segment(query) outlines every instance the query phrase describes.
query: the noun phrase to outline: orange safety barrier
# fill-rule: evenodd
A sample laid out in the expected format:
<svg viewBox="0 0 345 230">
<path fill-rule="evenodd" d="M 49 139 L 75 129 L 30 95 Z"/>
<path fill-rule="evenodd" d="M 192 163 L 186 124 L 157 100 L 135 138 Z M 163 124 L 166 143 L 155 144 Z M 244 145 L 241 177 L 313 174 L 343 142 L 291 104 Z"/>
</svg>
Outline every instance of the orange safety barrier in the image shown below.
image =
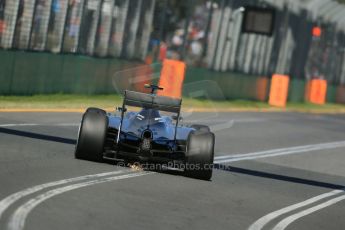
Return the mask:
<svg viewBox="0 0 345 230">
<path fill-rule="evenodd" d="M 313 79 L 307 84 L 309 84 L 308 89 L 309 87 L 307 94 L 307 101 L 311 102 L 311 103 L 323 105 L 326 101 L 327 87 L 327 81 L 322 79 Z"/>
<path fill-rule="evenodd" d="M 165 89 L 157 92 L 158 95 L 166 96 L 176 98 L 181 98 L 182 96 L 182 87 L 185 75 L 186 64 L 183 62 L 176 60 L 165 59 L 163 62 L 163 67 L 161 73 L 159 84 L 159 86 L 163 87 Z"/>
<path fill-rule="evenodd" d="M 286 106 L 287 97 L 288 97 L 289 80 L 289 76 L 285 75 L 274 74 L 272 78 L 271 83 L 269 99 L 269 104 L 273 106 L 284 107 Z"/>
<path fill-rule="evenodd" d="M 267 99 L 267 94 L 268 90 L 269 80 L 267 77 L 261 77 L 257 79 L 256 84 L 256 99 L 260 101 L 266 101 Z"/>
</svg>

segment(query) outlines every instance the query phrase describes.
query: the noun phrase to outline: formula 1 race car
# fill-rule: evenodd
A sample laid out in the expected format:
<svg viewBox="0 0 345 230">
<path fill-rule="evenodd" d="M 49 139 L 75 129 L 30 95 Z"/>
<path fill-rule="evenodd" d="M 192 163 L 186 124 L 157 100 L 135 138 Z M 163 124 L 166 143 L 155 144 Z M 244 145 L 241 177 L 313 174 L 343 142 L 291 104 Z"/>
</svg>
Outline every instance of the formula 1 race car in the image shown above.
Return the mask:
<svg viewBox="0 0 345 230">
<path fill-rule="evenodd" d="M 207 180 L 211 179 L 214 154 L 215 135 L 210 131 L 209 126 L 199 125 L 183 126 L 179 125 L 182 100 L 163 96 L 156 95 L 157 90 L 163 90 L 162 88 L 154 85 L 145 85 L 145 87 L 150 89 L 152 93 L 144 93 L 126 90 L 124 93 L 124 98 L 122 107 L 118 108 L 120 115 L 110 114 L 101 109 L 95 108 L 88 108 L 83 115 L 78 135 L 78 138 L 75 150 L 75 158 L 100 162 L 106 159 L 111 159 L 116 161 L 135 162 L 152 162 L 156 164 L 164 164 L 177 166 L 186 176 L 199 179 Z M 132 106 L 141 108 L 139 112 L 128 112 L 126 106 Z M 160 114 L 163 113 L 173 113 L 173 116 L 164 116 Z"/>
</svg>

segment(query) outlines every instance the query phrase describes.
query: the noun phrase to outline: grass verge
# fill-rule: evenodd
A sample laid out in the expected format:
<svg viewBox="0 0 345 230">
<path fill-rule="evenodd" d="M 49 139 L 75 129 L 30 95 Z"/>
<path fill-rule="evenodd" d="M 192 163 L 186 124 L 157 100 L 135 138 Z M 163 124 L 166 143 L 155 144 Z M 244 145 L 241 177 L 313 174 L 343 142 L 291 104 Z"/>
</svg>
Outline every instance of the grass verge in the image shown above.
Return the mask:
<svg viewBox="0 0 345 230">
<path fill-rule="evenodd" d="M 53 95 L 16 96 L 0 96 L 0 111 L 31 111 L 47 111 L 51 110 L 62 111 L 82 111 L 89 107 L 98 107 L 110 110 L 122 104 L 122 98 L 118 95 L 76 95 L 57 94 Z M 269 106 L 267 103 L 254 101 L 242 100 L 220 101 L 213 101 L 184 98 L 183 103 L 183 109 L 186 110 L 192 109 L 196 111 L 255 111 L 276 112 L 291 111 L 315 113 L 345 113 L 345 105 L 337 104 L 316 105 L 308 103 L 288 103 L 286 108 L 278 108 Z"/>
</svg>

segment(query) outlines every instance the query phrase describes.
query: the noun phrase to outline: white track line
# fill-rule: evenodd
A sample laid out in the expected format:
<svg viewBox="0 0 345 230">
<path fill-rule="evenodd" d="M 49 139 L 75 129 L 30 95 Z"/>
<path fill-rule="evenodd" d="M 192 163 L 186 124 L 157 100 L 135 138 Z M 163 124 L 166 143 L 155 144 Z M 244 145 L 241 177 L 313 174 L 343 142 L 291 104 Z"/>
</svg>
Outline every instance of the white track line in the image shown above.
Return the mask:
<svg viewBox="0 0 345 230">
<path fill-rule="evenodd" d="M 273 220 L 282 215 L 297 209 L 314 203 L 323 199 L 331 197 L 340 194 L 344 192 L 343 190 L 333 190 L 333 191 L 316 196 L 304 201 L 284 208 L 270 213 L 262 217 L 255 222 L 250 226 L 248 230 L 260 230 L 266 225 Z"/>
<path fill-rule="evenodd" d="M 320 144 L 311 145 L 299 146 L 288 148 L 275 149 L 271 150 L 245 154 L 240 154 L 223 156 L 215 157 L 214 163 L 226 163 L 247 160 L 252 160 L 262 158 L 272 157 L 286 155 L 302 153 L 313 151 L 328 149 L 332 149 L 336 148 L 345 147 L 345 141 L 341 141 L 337 142 L 333 142 Z M 304 201 L 287 207 L 271 213 L 261 218 L 249 227 L 249 230 L 260 230 L 268 223 L 279 216 L 318 201 L 345 192 L 342 190 L 335 190 L 328 193 L 322 194 Z M 295 217 L 286 220 L 279 225 L 275 230 L 282 230 L 294 220 L 293 218 L 298 218 L 303 216 L 293 216 Z M 315 206 L 319 208 L 324 208 L 332 204 L 325 202 L 329 205 Z M 345 198 L 339 200 L 336 198 L 334 199 L 337 203 Z M 308 211 L 317 211 L 312 209 Z M 282 226 L 286 226 L 283 228 L 278 228 Z M 304 212 L 301 214 L 305 214 Z"/>
<path fill-rule="evenodd" d="M 246 118 L 230 119 L 216 119 L 215 121 L 214 117 L 209 117 L 197 119 L 191 120 L 189 120 L 184 117 L 184 121 L 187 123 L 201 123 L 205 124 L 210 123 L 221 123 L 230 122 L 228 121 L 235 123 L 251 123 L 264 122 L 269 121 L 268 119 L 254 118 Z"/>
<path fill-rule="evenodd" d="M 226 163 L 247 160 L 252 160 L 262 158 L 272 157 L 286 155 L 302 153 L 313 151 L 328 149 L 332 149 L 336 148 L 345 147 L 345 141 L 341 141 L 339 142 L 333 142 L 320 144 L 301 146 L 294 147 L 288 148 L 284 148 L 271 150 L 252 153 L 243 154 L 239 154 L 223 156 L 215 157 L 214 163 L 218 164 L 221 163 Z"/>
<path fill-rule="evenodd" d="M 21 230 L 24 228 L 26 219 L 29 213 L 37 206 L 41 203 L 48 199 L 60 194 L 73 190 L 84 187 L 102 183 L 118 180 L 130 178 L 147 175 L 152 174 L 152 172 L 138 172 L 140 173 L 135 173 L 122 175 L 111 177 L 102 178 L 85 182 L 70 185 L 50 190 L 42 194 L 35 197 L 17 208 L 13 215 L 12 215 L 8 224 L 8 230 Z"/>
<path fill-rule="evenodd" d="M 17 127 L 26 126 L 38 126 L 38 124 L 30 123 L 25 123 L 21 124 L 0 124 L 0 127 L 15 127 L 19 126 Z"/>
<path fill-rule="evenodd" d="M 66 179 L 56 181 L 43 184 L 28 188 L 20 191 L 8 196 L 0 201 L 0 218 L 8 207 L 20 199 L 21 199 L 36 192 L 40 191 L 44 189 L 73 182 L 76 182 L 89 179 L 92 179 L 119 174 L 125 172 L 129 172 L 129 170 L 118 170 L 120 171 L 115 171 L 96 174 L 88 175 Z"/>
<path fill-rule="evenodd" d="M 322 209 L 337 203 L 341 201 L 345 200 L 345 195 L 343 195 L 338 197 L 337 197 L 320 204 L 302 211 L 288 217 L 279 222 L 273 229 L 274 230 L 283 230 L 289 225 L 293 222 L 305 216 Z"/>
<path fill-rule="evenodd" d="M 245 160 L 257 159 L 260 158 L 277 156 L 305 152 L 325 149 L 329 149 L 341 147 L 345 147 L 345 141 L 340 142 L 335 142 L 320 144 L 313 145 L 299 146 L 289 148 L 285 148 L 263 151 L 255 153 L 241 154 L 225 156 L 215 157 L 215 163 L 224 163 Z M 5 210 L 11 205 L 15 202 L 22 198 L 31 194 L 47 188 L 81 180 L 97 178 L 115 174 L 117 174 L 124 171 L 116 171 L 114 172 L 110 172 L 98 174 L 84 176 L 57 181 L 35 186 L 18 192 L 11 195 L 0 201 L 0 218 Z"/>
<path fill-rule="evenodd" d="M 8 124 L 0 124 L 0 127 L 20 127 L 39 126 L 78 126 L 81 124 L 79 123 L 51 123 L 53 124 L 46 123 L 48 124 L 40 123 L 10 123 Z M 232 124 L 235 123 L 251 123 L 267 121 L 267 119 L 247 118 L 249 119 L 235 119 L 228 121 L 230 120 L 220 120 L 214 121 L 217 123 L 223 123 L 227 122 Z M 195 122 L 206 122 L 207 120 L 205 121 L 201 119 L 202 120 L 187 120 L 186 122 L 190 123 Z M 212 121 L 214 120 L 209 120 Z"/>
<path fill-rule="evenodd" d="M 71 126 L 79 126 L 79 123 L 66 123 L 50 124 L 45 124 L 29 123 L 13 124 L 15 123 L 11 124 L 0 124 L 0 127 L 22 127 L 39 126 L 63 126 L 61 127 L 68 126 L 66 127 Z"/>
</svg>

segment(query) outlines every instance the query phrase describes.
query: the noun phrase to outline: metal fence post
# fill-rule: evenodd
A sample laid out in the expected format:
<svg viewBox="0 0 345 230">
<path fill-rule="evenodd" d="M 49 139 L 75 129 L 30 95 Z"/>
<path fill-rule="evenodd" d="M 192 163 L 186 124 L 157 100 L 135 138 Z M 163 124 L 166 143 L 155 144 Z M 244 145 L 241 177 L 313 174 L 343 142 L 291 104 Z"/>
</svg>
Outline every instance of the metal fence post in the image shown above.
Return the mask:
<svg viewBox="0 0 345 230">
<path fill-rule="evenodd" d="M 30 33 L 29 38 L 28 44 L 28 48 L 31 49 L 31 45 L 33 30 L 34 19 L 36 14 L 36 8 L 37 0 L 34 0 L 34 4 L 33 8 L 34 6 L 33 15 L 31 21 Z"/>
</svg>

